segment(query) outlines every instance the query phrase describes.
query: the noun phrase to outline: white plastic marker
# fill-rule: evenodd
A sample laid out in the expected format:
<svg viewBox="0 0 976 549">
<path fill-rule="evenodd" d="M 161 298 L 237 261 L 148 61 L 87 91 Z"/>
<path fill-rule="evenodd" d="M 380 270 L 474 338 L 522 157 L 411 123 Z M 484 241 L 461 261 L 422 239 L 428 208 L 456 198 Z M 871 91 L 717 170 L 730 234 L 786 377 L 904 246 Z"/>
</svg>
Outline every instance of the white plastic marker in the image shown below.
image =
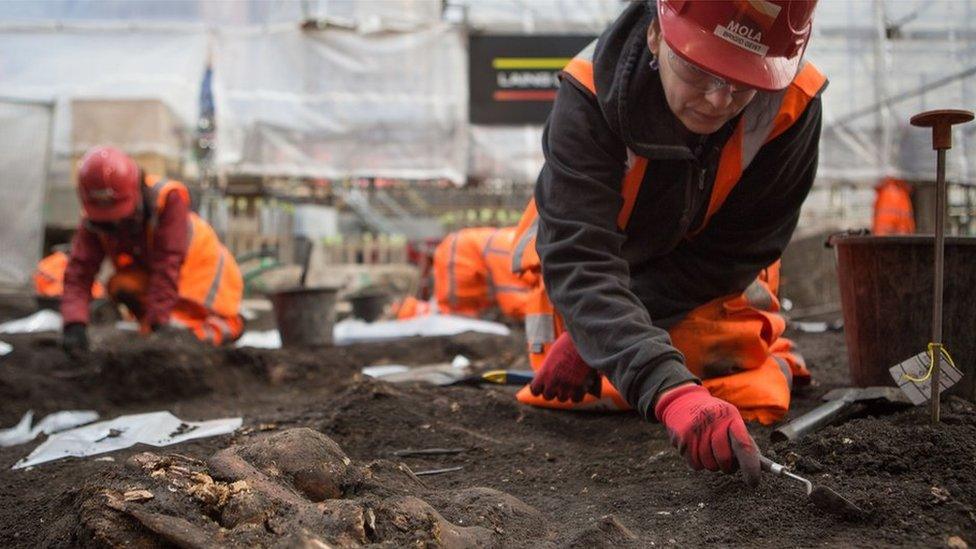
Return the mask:
<svg viewBox="0 0 976 549">
<path fill-rule="evenodd" d="M 933 377 L 930 367 L 935 359 L 932 355 L 934 349 L 918 354 L 894 366 L 889 369 L 890 374 L 901 390 L 911 401 L 915 406 L 928 402 L 931 398 Z M 939 395 L 957 383 L 962 378 L 962 374 L 945 354 L 945 348 L 941 347 L 942 352 L 938 358 L 940 374 L 939 379 Z"/>
<path fill-rule="evenodd" d="M 15 464 L 11 469 L 20 469 L 68 457 L 85 457 L 127 448 L 139 443 L 162 447 L 190 440 L 232 433 L 242 425 L 242 417 L 196 422 L 183 421 L 166 411 L 134 415 L 128 415 L 55 434 L 40 445 L 28 456 Z"/>
</svg>

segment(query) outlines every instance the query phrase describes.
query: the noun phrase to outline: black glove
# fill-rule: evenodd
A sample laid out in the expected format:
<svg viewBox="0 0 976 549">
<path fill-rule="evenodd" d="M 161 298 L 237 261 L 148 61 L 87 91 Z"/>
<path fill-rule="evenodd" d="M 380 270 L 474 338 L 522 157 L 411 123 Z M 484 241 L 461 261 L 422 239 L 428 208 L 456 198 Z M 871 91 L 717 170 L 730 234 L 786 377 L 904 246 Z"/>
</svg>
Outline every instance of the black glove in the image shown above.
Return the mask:
<svg viewBox="0 0 976 549">
<path fill-rule="evenodd" d="M 76 322 L 67 324 L 63 328 L 62 343 L 62 347 L 65 352 L 71 356 L 76 356 L 81 353 L 89 351 L 89 343 L 87 335 L 87 329 L 85 324 Z"/>
</svg>

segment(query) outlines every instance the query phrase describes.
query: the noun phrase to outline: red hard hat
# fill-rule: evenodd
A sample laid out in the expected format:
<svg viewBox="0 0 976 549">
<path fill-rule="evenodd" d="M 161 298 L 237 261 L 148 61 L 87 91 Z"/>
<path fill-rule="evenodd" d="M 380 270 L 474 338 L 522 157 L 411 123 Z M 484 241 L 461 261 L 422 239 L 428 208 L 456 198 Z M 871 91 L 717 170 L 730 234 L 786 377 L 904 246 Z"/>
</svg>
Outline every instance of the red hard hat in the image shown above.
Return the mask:
<svg viewBox="0 0 976 549">
<path fill-rule="evenodd" d="M 742 85 L 769 91 L 779 90 L 788 86 L 796 74 L 811 33 L 813 13 L 818 0 L 722 0 L 714 1 L 672 0 L 658 0 L 658 15 L 663 35 L 669 47 L 679 56 L 711 73 Z"/>
<path fill-rule="evenodd" d="M 139 169 L 134 160 L 118 149 L 111 147 L 96 147 L 88 152 L 82 159 L 78 174 L 78 193 L 86 215 L 91 221 L 116 221 L 131 215 L 135 209 L 139 195 Z"/>
</svg>

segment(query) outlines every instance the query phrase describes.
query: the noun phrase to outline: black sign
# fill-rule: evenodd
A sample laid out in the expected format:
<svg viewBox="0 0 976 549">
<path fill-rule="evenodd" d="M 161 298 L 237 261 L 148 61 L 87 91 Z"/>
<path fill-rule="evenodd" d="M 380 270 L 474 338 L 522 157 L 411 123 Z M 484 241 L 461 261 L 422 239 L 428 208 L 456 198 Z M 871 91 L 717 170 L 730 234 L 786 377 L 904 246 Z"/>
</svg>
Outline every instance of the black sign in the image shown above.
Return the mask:
<svg viewBox="0 0 976 549">
<path fill-rule="evenodd" d="M 470 121 L 474 124 L 499 125 L 541 124 L 546 120 L 558 87 L 558 73 L 572 58 L 594 40 L 596 36 L 570 35 L 524 35 L 494 36 L 475 35 L 470 37 L 469 56 Z"/>
</svg>

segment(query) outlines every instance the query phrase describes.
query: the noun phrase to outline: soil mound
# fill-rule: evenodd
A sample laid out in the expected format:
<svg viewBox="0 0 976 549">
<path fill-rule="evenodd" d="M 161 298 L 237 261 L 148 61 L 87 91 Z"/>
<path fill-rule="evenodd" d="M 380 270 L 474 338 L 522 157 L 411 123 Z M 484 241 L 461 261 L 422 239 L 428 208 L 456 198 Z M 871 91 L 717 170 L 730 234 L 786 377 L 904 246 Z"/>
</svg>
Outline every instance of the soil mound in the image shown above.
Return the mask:
<svg viewBox="0 0 976 549">
<path fill-rule="evenodd" d="M 913 537 L 937 537 L 946 533 L 948 525 L 969 525 L 968 533 L 976 531 L 976 477 L 973 473 L 976 462 L 976 411 L 972 403 L 953 397 L 943 403 L 942 422 L 936 426 L 929 423 L 928 408 L 923 406 L 893 416 L 859 419 L 828 429 L 792 445 L 777 448 L 777 452 L 799 472 L 831 486 L 867 511 L 866 521 L 877 526 L 878 540 L 891 543 Z M 955 534 L 967 535 L 965 529 Z"/>
<path fill-rule="evenodd" d="M 79 545 L 151 545 L 161 539 L 182 547 L 299 545 L 304 546 L 356 546 L 360 545 L 477 547 L 510 545 L 544 539 L 549 532 L 540 512 L 511 495 L 487 488 L 441 491 L 433 492 L 406 467 L 383 462 L 361 463 L 353 462 L 333 440 L 314 430 L 298 427 L 227 448 L 214 454 L 206 463 L 177 454 L 159 455 L 149 452 L 133 455 L 127 462 L 126 475 L 86 489 L 76 504 L 81 521 L 72 537 Z"/>
</svg>

